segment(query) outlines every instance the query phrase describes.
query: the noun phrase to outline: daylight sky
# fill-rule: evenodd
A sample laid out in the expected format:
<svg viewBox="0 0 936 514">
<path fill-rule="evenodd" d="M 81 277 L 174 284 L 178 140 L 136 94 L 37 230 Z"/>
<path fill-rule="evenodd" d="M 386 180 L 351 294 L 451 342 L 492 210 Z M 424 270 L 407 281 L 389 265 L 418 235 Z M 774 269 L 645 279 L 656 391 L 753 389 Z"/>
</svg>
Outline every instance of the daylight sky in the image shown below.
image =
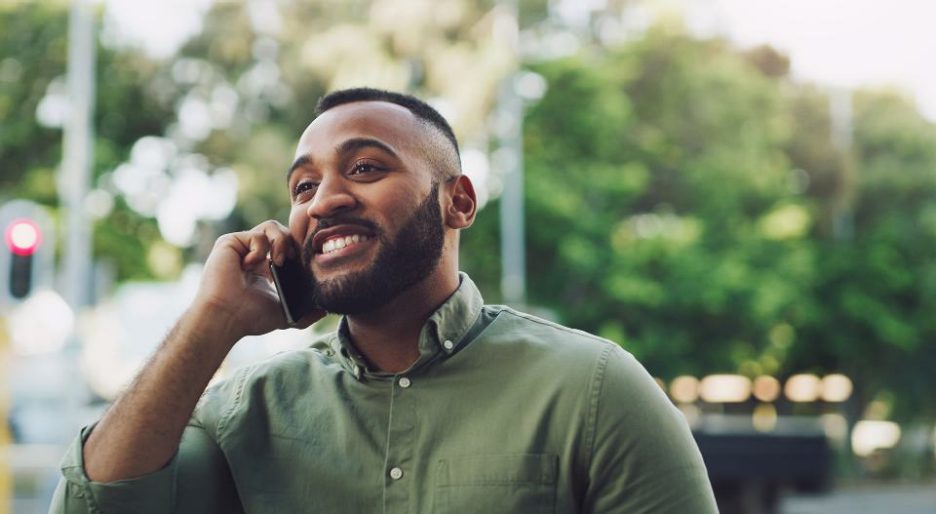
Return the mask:
<svg viewBox="0 0 936 514">
<path fill-rule="evenodd" d="M 687 0 L 680 2 L 689 12 L 686 16 L 696 18 L 712 32 L 728 37 L 743 47 L 768 43 L 791 56 L 793 73 L 799 78 L 833 86 L 851 88 L 868 85 L 892 86 L 902 90 L 915 99 L 924 115 L 936 122 L 936 31 L 932 26 L 936 17 L 936 0 L 735 0 Z M 135 40 L 155 55 L 169 56 L 184 39 L 200 30 L 200 17 L 212 0 L 104 0 L 111 20 L 109 28 L 112 37 Z M 559 3 L 597 8 L 606 0 L 590 0 Z"/>
<path fill-rule="evenodd" d="M 767 42 L 790 55 L 794 74 L 805 79 L 836 86 L 887 85 L 902 89 L 915 98 L 922 112 L 931 120 L 936 121 L 936 33 L 933 26 L 936 16 L 936 2 L 929 0 L 725 0 L 715 0 L 722 19 L 722 28 L 737 43 L 746 47 Z"/>
</svg>

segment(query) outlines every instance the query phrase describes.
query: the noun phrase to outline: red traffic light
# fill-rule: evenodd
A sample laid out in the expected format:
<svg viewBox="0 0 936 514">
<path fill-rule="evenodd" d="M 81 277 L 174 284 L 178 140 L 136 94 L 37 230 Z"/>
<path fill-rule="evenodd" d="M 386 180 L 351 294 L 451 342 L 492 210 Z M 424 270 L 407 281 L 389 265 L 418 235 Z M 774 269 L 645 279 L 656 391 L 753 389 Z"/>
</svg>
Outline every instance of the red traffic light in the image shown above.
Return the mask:
<svg viewBox="0 0 936 514">
<path fill-rule="evenodd" d="M 37 224 L 31 220 L 27 219 L 15 219 L 7 227 L 5 235 L 5 240 L 10 251 L 16 255 L 24 256 L 28 256 L 33 254 L 41 242 L 41 232 Z"/>
</svg>

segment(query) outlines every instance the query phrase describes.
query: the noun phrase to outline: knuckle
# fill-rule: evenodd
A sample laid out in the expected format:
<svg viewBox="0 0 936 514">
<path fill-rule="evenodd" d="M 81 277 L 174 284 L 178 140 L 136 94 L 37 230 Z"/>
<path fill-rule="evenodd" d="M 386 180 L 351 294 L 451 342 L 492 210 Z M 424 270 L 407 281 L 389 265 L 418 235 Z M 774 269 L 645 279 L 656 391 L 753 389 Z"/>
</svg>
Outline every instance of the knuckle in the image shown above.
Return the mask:
<svg viewBox="0 0 936 514">
<path fill-rule="evenodd" d="M 257 227 L 262 227 L 264 232 L 273 231 L 279 231 L 280 224 L 275 220 L 266 220 Z"/>
<path fill-rule="evenodd" d="M 224 234 L 220 236 L 215 240 L 214 247 L 218 247 L 223 246 L 229 244 L 235 240 L 236 238 L 235 234 L 231 233 L 227 233 L 229 234 Z"/>
</svg>

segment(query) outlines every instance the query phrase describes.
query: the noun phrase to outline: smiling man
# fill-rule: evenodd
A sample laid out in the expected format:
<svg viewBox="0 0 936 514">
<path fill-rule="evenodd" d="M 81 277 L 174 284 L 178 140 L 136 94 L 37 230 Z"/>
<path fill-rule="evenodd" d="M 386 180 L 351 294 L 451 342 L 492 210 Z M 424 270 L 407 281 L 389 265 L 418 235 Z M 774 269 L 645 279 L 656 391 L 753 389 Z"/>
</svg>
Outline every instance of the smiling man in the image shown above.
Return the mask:
<svg viewBox="0 0 936 514">
<path fill-rule="evenodd" d="M 215 513 L 435 513 L 628 512 L 709 513 L 717 511 L 701 458 L 685 422 L 643 368 L 616 344 L 500 306 L 485 305 L 470 278 L 458 270 L 459 233 L 476 217 L 476 197 L 470 180 L 461 174 L 457 142 L 447 122 L 433 109 L 414 97 L 369 88 L 335 92 L 320 100 L 316 117 L 301 136 L 287 178 L 291 209 L 288 228 L 274 221 L 219 238 L 208 258 L 196 298 L 138 377 L 98 423 L 83 430 L 66 456 L 51 512 Z M 343 314 L 338 330 L 316 339 L 303 351 L 287 352 L 236 372 L 231 378 L 204 390 L 231 347 L 245 336 L 287 327 L 270 280 L 267 258 L 278 264 L 297 258 L 313 282 L 318 308 L 299 323 L 308 327 L 329 311 Z"/>
</svg>

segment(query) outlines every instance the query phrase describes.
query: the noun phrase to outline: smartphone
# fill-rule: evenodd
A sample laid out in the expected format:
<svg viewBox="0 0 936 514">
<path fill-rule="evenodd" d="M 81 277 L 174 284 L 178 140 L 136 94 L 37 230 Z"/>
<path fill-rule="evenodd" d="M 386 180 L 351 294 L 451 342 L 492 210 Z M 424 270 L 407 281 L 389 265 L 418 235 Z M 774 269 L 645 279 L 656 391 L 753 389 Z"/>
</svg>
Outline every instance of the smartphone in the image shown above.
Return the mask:
<svg viewBox="0 0 936 514">
<path fill-rule="evenodd" d="M 294 326 L 305 316 L 316 309 L 314 287 L 310 275 L 297 260 L 287 258 L 282 266 L 277 266 L 270 260 L 270 269 L 273 279 L 286 320 L 290 326 Z"/>
</svg>

